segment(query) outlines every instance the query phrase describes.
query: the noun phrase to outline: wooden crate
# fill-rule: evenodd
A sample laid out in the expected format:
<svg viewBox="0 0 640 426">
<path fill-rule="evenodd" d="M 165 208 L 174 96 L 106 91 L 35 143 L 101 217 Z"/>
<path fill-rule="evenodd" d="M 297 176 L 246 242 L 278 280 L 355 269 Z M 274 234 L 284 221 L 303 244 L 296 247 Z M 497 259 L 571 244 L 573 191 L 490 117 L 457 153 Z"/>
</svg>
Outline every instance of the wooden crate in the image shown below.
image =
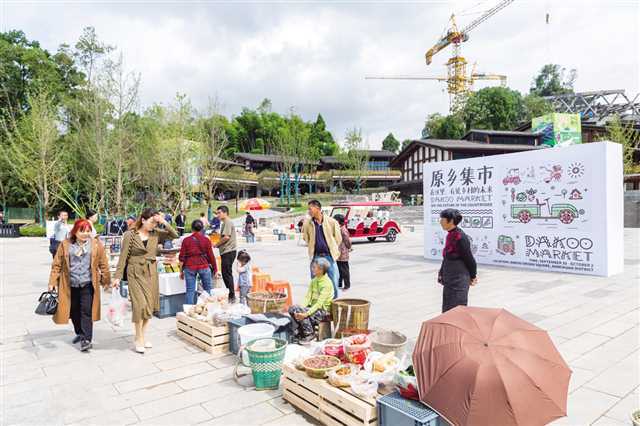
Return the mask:
<svg viewBox="0 0 640 426">
<path fill-rule="evenodd" d="M 304 373 L 285 363 L 283 370 L 282 382 L 283 386 L 283 398 L 302 411 L 326 425 L 335 426 L 377 426 L 376 398 L 362 398 L 352 393 L 349 388 L 338 388 L 331 385 L 325 380 L 311 378 Z"/>
<path fill-rule="evenodd" d="M 198 347 L 210 353 L 221 353 L 229 351 L 229 329 L 228 325 L 220 327 L 216 327 L 210 324 L 190 318 L 183 312 L 179 312 L 176 316 L 177 335 Z"/>
</svg>

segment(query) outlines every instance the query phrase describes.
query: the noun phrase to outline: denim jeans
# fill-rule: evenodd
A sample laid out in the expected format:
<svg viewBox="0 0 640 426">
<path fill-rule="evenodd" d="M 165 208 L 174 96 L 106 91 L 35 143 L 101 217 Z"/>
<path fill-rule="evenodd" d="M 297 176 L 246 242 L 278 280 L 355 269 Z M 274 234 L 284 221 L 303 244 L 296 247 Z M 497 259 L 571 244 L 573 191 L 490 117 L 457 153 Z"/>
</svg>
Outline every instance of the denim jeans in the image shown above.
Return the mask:
<svg viewBox="0 0 640 426">
<path fill-rule="evenodd" d="M 208 268 L 194 270 L 186 269 L 183 270 L 186 283 L 186 293 L 185 304 L 196 304 L 197 300 L 196 287 L 196 276 L 199 276 L 204 290 L 210 293 L 212 286 L 212 281 L 211 270 Z"/>
<path fill-rule="evenodd" d="M 312 261 L 310 265 L 310 275 L 313 280 L 314 276 L 311 266 L 313 263 L 313 261 L 319 258 L 323 258 L 327 260 L 330 264 L 330 268 L 328 272 L 329 277 L 333 283 L 334 291 L 333 296 L 335 300 L 338 296 L 338 290 L 339 272 L 337 264 L 335 260 L 330 256 L 315 256 Z"/>
</svg>

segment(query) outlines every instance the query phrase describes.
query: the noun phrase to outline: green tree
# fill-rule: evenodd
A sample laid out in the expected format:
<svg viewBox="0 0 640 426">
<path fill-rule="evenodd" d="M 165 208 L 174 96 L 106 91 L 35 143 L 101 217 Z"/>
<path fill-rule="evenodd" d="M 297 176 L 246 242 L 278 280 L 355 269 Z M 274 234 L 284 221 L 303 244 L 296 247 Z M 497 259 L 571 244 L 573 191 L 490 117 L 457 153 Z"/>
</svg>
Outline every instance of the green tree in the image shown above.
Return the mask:
<svg viewBox="0 0 640 426">
<path fill-rule="evenodd" d="M 574 68 L 568 71 L 564 68 L 557 64 L 546 64 L 534 78 L 530 89 L 530 93 L 540 96 L 549 96 L 560 95 L 569 93 L 573 93 L 573 86 L 577 76 L 577 72 Z"/>
<path fill-rule="evenodd" d="M 218 179 L 229 166 L 222 159 L 224 153 L 227 148 L 229 141 L 225 131 L 225 118 L 219 114 L 219 102 L 213 99 L 210 104 L 208 116 L 201 119 L 198 124 L 198 134 L 197 139 L 199 146 L 196 152 L 197 162 L 197 167 L 199 171 L 200 190 L 203 194 L 208 207 L 208 217 L 212 214 L 211 207 L 218 185 Z"/>
<path fill-rule="evenodd" d="M 422 134 L 422 138 L 445 139 L 461 139 L 465 133 L 465 124 L 458 114 L 451 114 L 443 117 L 440 113 L 435 113 L 428 116 L 423 129 Z"/>
<path fill-rule="evenodd" d="M 331 156 L 335 154 L 338 148 L 338 147 L 331 133 L 326 128 L 326 124 L 321 114 L 318 114 L 315 122 L 311 125 L 310 136 L 309 140 L 310 144 L 319 156 Z"/>
<path fill-rule="evenodd" d="M 489 130 L 511 130 L 517 126 L 523 119 L 525 115 L 523 102 L 521 94 L 517 91 L 503 87 L 486 87 L 470 95 L 462 111 L 462 117 L 468 130 L 473 128 Z"/>
<path fill-rule="evenodd" d="M 84 76 L 74 65 L 73 59 L 63 47 L 54 55 L 43 49 L 37 41 L 28 40 L 24 32 L 15 30 L 0 33 L 0 115 L 2 119 L 9 119 L 10 113 L 17 119 L 29 109 L 29 95 L 39 90 L 43 90 L 47 92 L 51 102 L 58 106 L 66 98 L 74 96 L 78 89 L 83 84 Z"/>
<path fill-rule="evenodd" d="M 389 133 L 385 138 L 382 143 L 382 148 L 383 150 L 387 150 L 394 153 L 397 153 L 400 146 L 400 142 L 396 139 L 392 133 Z"/>
<path fill-rule="evenodd" d="M 362 135 L 362 129 L 356 127 L 347 130 L 345 137 L 344 146 L 339 155 L 340 160 L 346 167 L 345 174 L 352 174 L 354 178 L 355 189 L 358 194 L 362 188 L 362 178 L 366 175 L 368 168 L 368 164 L 369 158 L 366 145 L 363 140 Z"/>
<path fill-rule="evenodd" d="M 550 113 L 554 112 L 552 104 L 540 96 L 533 94 L 528 94 L 523 98 L 524 116 L 524 121 L 529 121 L 533 118 L 541 116 Z"/>
<path fill-rule="evenodd" d="M 38 213 L 38 221 L 42 223 L 53 202 L 58 197 L 60 185 L 66 175 L 64 145 L 60 144 L 58 131 L 59 119 L 56 108 L 50 95 L 44 91 L 38 91 L 28 97 L 28 113 L 24 115 L 17 121 L 13 119 L 2 120 L 1 125 L 3 138 L 8 141 L 5 153 L 8 159 L 7 163 L 11 168 L 12 172 L 29 191 L 37 201 Z"/>
<path fill-rule="evenodd" d="M 305 166 L 309 161 L 312 155 L 309 145 L 309 138 L 310 132 L 309 128 L 300 117 L 291 112 L 287 120 L 287 125 L 281 129 L 275 149 L 278 160 L 281 184 L 281 204 L 286 200 L 287 206 L 291 207 L 291 196 L 294 195 L 296 203 L 300 195 L 299 186 L 300 178 L 304 171 Z"/>
<path fill-rule="evenodd" d="M 607 135 L 601 139 L 603 140 L 607 140 L 621 144 L 623 151 L 623 165 L 625 174 L 638 173 L 640 172 L 640 164 L 634 162 L 634 153 L 640 149 L 640 133 L 635 129 L 631 123 L 624 123 L 617 114 L 612 120 L 610 120 L 606 127 Z"/>
<path fill-rule="evenodd" d="M 403 150 L 413 141 L 410 139 L 406 139 L 402 141 L 401 150 Z"/>
</svg>

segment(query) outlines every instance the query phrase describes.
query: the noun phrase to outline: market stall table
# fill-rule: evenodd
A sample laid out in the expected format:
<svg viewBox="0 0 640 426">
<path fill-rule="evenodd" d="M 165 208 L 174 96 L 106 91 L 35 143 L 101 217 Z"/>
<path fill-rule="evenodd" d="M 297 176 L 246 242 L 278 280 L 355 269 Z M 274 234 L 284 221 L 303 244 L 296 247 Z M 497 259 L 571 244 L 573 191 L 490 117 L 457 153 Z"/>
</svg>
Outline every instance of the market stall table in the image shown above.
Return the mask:
<svg viewBox="0 0 640 426">
<path fill-rule="evenodd" d="M 283 386 L 283 399 L 315 419 L 326 425 L 345 426 L 373 426 L 378 424 L 377 419 L 376 398 L 364 398 L 357 395 L 348 388 L 334 387 L 324 379 L 313 379 L 305 373 L 286 363 L 283 368 L 283 374 L 281 382 Z"/>
</svg>

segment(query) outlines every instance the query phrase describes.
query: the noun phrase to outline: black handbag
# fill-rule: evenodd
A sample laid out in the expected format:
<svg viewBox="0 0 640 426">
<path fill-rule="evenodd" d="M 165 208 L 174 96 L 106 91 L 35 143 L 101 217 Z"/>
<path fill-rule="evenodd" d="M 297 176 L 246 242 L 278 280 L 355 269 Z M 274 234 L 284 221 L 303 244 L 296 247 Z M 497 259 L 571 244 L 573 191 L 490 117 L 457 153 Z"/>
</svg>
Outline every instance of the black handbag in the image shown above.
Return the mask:
<svg viewBox="0 0 640 426">
<path fill-rule="evenodd" d="M 41 315 L 55 315 L 58 305 L 58 295 L 56 291 L 51 291 L 43 292 L 39 298 L 39 303 L 35 311 L 36 314 Z"/>
</svg>

